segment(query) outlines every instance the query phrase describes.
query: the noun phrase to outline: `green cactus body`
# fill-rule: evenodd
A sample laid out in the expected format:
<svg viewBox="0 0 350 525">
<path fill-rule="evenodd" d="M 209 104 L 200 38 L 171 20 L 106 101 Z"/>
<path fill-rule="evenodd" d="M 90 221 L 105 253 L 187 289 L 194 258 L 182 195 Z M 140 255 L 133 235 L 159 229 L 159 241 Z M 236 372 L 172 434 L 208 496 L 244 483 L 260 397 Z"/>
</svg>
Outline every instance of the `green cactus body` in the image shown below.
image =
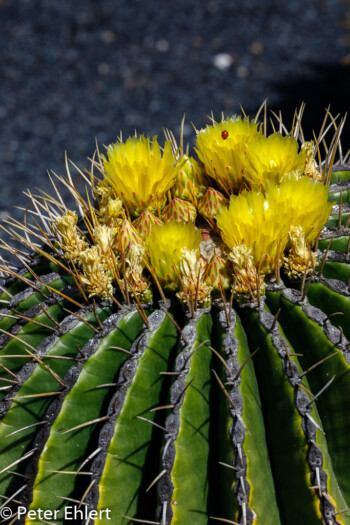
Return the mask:
<svg viewBox="0 0 350 525">
<path fill-rule="evenodd" d="M 163 310 L 156 310 L 149 318 L 151 330 L 145 328 L 141 340 L 142 321 L 137 311 L 130 309 L 115 315 L 113 308 L 104 306 L 96 311 L 101 327 L 90 307 L 79 312 L 92 328 L 72 315 L 58 317 L 59 333 L 46 334 L 43 328 L 28 321 L 17 333 L 26 328 L 28 345 L 36 346 L 41 360 L 50 364 L 50 372 L 32 359 L 29 364 L 20 342 L 14 338 L 3 347 L 7 353 L 10 342 L 28 364 L 21 364 L 20 383 L 3 392 L 0 432 L 6 447 L 1 456 L 1 492 L 10 494 L 20 490 L 18 497 L 33 513 L 28 523 L 43 523 L 34 512 L 57 510 L 57 518 L 52 523 L 68 523 L 73 514 L 78 521 L 84 514 L 69 500 L 80 501 L 92 481 L 96 481 L 86 500 L 89 512 L 96 508 L 96 523 L 107 524 L 110 510 L 114 523 L 126 523 L 134 517 L 142 520 L 162 519 L 166 523 L 210 523 L 209 517 L 249 523 L 322 523 L 322 515 L 347 508 L 350 494 L 347 466 L 349 462 L 347 403 L 350 387 L 346 343 L 349 298 L 331 289 L 324 278 L 322 283 L 311 283 L 308 292 L 314 308 L 300 301 L 300 292 L 286 289 L 268 292 L 266 301 L 273 314 L 247 306 L 232 312 L 229 327 L 224 311 L 216 308 L 199 313 L 195 319 L 186 323 L 181 336 Z M 335 375 L 334 380 L 325 393 L 306 410 L 310 397 L 298 386 L 302 372 L 336 351 L 335 355 L 308 373 L 301 384 L 316 394 Z M 344 334 L 336 327 L 336 317 L 326 320 L 327 314 L 341 309 Z M 11 473 L 15 470 L 33 479 L 33 489 L 23 488 L 22 480 Z M 5 358 L 8 370 L 18 370 L 18 358 Z M 160 473 L 158 504 L 155 486 L 145 490 Z M 350 523 L 345 512 L 333 523 Z M 183 347 L 174 364 L 177 340 Z M 225 396 L 214 374 L 224 386 L 230 401 Z M 321 484 L 322 494 L 320 499 L 317 488 L 317 475 Z M 51 373 L 57 374 L 66 387 L 61 385 Z M 281 309 L 274 327 L 274 314 Z M 59 310 L 62 300 L 53 305 Z M 165 408 L 153 411 L 160 403 Z M 161 437 L 164 426 L 163 448 Z"/>
<path fill-rule="evenodd" d="M 120 215 L 118 202 L 107 186 L 97 214 L 105 220 L 108 201 L 115 203 L 113 214 L 96 227 L 94 211 L 90 209 L 76 231 L 76 216 L 67 229 L 67 246 L 47 238 L 49 259 L 41 252 L 26 262 L 24 269 L 9 270 L 0 302 L 0 513 L 5 523 L 69 525 L 146 523 L 162 525 L 207 525 L 214 523 L 249 525 L 350 525 L 350 451 L 349 440 L 350 356 L 349 171 L 343 170 L 331 174 L 329 201 L 335 203 L 326 226 L 310 242 L 300 228 L 286 229 L 277 250 L 267 253 L 261 239 L 253 247 L 232 239 L 232 246 L 223 246 L 215 213 L 229 201 L 220 193 L 220 205 L 214 206 L 209 194 L 225 190 L 225 183 L 207 194 L 205 207 L 216 211 L 201 218 L 207 253 L 198 252 L 201 236 L 193 223 L 179 226 L 188 243 L 181 248 L 171 245 L 176 224 L 162 226 L 162 209 L 156 209 L 157 191 L 147 196 L 155 216 L 141 209 Z M 171 186 L 171 173 L 176 171 L 169 145 L 163 157 L 157 154 L 170 181 L 160 185 L 162 200 L 184 191 L 186 180 L 179 189 Z M 245 201 L 245 219 L 250 220 L 248 204 L 260 202 L 268 210 L 271 187 L 267 183 L 266 194 L 245 190 L 230 199 Z M 286 254 L 278 252 L 283 242 L 288 256 L 301 245 L 309 258 L 302 276 L 297 272 L 298 258 L 288 265 L 291 271 L 280 269 Z M 156 231 L 171 232 L 162 240 L 173 249 L 173 258 L 158 260 Z M 233 120 L 229 129 L 223 123 L 216 138 L 222 152 L 222 141 L 235 140 L 234 130 L 246 122 Z M 83 261 L 67 259 L 79 240 L 85 248 Z M 203 176 L 196 206 L 199 216 L 206 182 Z M 300 181 L 299 174 L 287 176 L 286 189 Z M 107 267 L 108 250 L 113 251 L 113 266 Z M 129 220 L 140 211 L 141 215 L 131 229 Z M 266 222 L 266 238 L 275 226 Z M 117 281 L 120 292 L 108 296 Z M 12 517 L 1 514 L 3 508 L 10 509 Z M 68 215 L 56 220 L 61 228 Z M 326 192 L 324 210 L 330 210 Z M 264 258 L 257 260 L 259 245 Z"/>
</svg>

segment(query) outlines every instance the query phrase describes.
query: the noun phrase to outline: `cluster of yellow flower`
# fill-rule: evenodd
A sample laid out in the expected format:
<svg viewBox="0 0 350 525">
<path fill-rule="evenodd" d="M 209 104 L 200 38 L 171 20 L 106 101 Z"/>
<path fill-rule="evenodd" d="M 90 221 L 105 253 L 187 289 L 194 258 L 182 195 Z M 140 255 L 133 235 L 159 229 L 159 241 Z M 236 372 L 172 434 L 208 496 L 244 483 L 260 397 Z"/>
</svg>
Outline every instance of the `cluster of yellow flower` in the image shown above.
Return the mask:
<svg viewBox="0 0 350 525">
<path fill-rule="evenodd" d="M 77 216 L 70 211 L 55 220 L 57 237 L 67 259 L 82 272 L 82 283 L 89 294 L 108 298 L 114 293 L 113 286 L 146 300 L 150 295 L 150 277 L 165 290 L 175 291 L 182 301 L 208 304 L 213 288 L 222 291 L 231 287 L 238 300 L 249 300 L 264 292 L 264 280 L 275 278 L 281 266 L 290 278 L 298 278 L 313 271 L 317 258 L 312 249 L 316 238 L 329 216 L 332 204 L 328 202 L 328 190 L 314 160 L 314 143 L 306 142 L 300 146 L 294 138 L 277 133 L 266 137 L 257 123 L 246 118 L 231 117 L 197 131 L 196 151 L 199 161 L 185 154 L 168 140 L 162 150 L 156 138 L 134 137 L 107 147 L 107 154 L 102 160 L 103 179 L 93 188 L 96 206 L 85 219 L 88 234 L 77 229 Z"/>
</svg>

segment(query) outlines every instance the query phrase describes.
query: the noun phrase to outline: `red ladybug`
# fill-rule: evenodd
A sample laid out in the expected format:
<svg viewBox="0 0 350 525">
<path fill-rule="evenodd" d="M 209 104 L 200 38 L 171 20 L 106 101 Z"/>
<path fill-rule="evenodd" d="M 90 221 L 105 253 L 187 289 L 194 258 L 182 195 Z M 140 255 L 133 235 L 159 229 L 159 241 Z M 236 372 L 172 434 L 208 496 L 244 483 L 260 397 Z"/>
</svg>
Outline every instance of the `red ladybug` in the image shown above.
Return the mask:
<svg viewBox="0 0 350 525">
<path fill-rule="evenodd" d="M 227 130 L 223 130 L 221 134 L 222 139 L 225 140 L 228 138 L 229 134 Z"/>
</svg>

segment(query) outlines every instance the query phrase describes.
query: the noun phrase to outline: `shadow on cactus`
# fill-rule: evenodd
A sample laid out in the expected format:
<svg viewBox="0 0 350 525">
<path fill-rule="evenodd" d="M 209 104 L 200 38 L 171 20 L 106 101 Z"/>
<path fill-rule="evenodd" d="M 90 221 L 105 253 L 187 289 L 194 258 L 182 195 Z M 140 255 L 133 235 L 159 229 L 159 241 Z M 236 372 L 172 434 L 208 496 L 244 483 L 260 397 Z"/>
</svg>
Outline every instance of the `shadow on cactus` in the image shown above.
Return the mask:
<svg viewBox="0 0 350 525">
<path fill-rule="evenodd" d="M 87 186 L 83 192 L 76 191 L 67 161 L 67 176 L 53 180 L 53 194 L 32 195 L 22 223 L 9 218 L 5 227 L 15 241 L 12 246 L 2 241 L 3 251 L 18 258 L 18 268 L 4 259 L 0 267 L 5 283 L 1 297 L 0 404 L 0 515 L 4 523 L 109 524 L 203 525 L 210 523 L 281 525 L 350 524 L 349 431 L 350 364 L 349 239 L 350 206 L 349 155 L 343 155 L 340 138 L 344 122 L 327 113 L 318 136 L 305 142 L 301 124 L 303 107 L 296 114 L 290 129 L 276 114 L 268 121 L 265 103 L 254 119 L 238 115 L 212 122 L 204 129 L 198 130 L 194 158 L 168 129 L 162 148 L 155 137 L 136 136 L 109 146 L 103 155 L 97 148 L 88 171 L 78 171 Z M 68 188 L 76 202 L 76 210 L 67 209 L 58 189 L 58 182 Z"/>
</svg>

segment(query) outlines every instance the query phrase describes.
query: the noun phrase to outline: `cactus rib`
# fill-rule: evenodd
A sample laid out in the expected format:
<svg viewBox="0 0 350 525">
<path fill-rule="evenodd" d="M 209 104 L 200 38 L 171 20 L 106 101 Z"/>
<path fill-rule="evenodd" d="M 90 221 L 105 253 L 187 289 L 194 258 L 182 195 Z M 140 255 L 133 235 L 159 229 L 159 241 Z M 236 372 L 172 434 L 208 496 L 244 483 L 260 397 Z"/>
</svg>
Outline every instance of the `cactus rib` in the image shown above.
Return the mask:
<svg viewBox="0 0 350 525">
<path fill-rule="evenodd" d="M 150 439 L 160 431 L 152 424 L 157 422 L 156 412 L 151 410 L 160 403 L 165 377 L 162 373 L 167 370 L 169 359 L 177 343 L 177 331 L 163 310 L 157 310 L 148 317 L 149 326 L 133 345 L 132 356 L 126 361 L 119 374 L 119 387 L 110 402 L 108 413 L 110 417 L 100 433 L 99 446 L 100 450 L 93 463 L 91 468 L 94 485 L 87 499 L 91 509 L 110 509 L 115 524 L 124 523 L 124 515 L 130 514 L 137 516 L 140 512 L 143 517 L 150 511 L 153 517 L 156 505 L 154 494 L 146 494 L 145 490 L 158 470 L 158 464 L 154 459 L 155 448 L 150 449 Z M 142 467 L 145 461 L 150 467 L 143 472 Z M 108 522 L 102 518 L 96 521 L 103 524 Z M 115 485 L 119 487 L 118 492 L 114 490 Z"/>
<path fill-rule="evenodd" d="M 173 407 L 166 423 L 166 442 L 163 454 L 162 467 L 166 472 L 159 482 L 159 494 L 162 507 L 167 520 L 180 523 L 196 519 L 198 524 L 205 522 L 205 515 L 207 508 L 207 499 L 208 487 L 206 477 L 206 471 L 209 454 L 209 423 L 210 365 L 212 354 L 209 348 L 212 321 L 207 310 L 203 311 L 186 325 L 183 332 L 188 344 L 184 346 L 176 361 L 175 370 L 178 374 L 170 392 L 170 402 Z"/>
<path fill-rule="evenodd" d="M 285 290 L 282 294 L 275 297 L 268 295 L 268 303 L 275 311 L 277 304 L 281 309 L 280 319 L 283 327 L 296 352 L 304 354 L 298 359 L 305 371 L 310 370 L 308 374 L 308 381 L 313 392 L 317 392 L 335 375 L 335 379 L 327 391 L 327 395 L 321 395 L 317 402 L 317 407 L 322 427 L 326 435 L 328 448 L 335 477 L 331 476 L 330 480 L 336 491 L 338 485 L 347 504 L 345 508 L 349 507 L 350 489 L 347 466 L 350 460 L 348 447 L 343 437 L 349 432 L 346 416 L 347 409 L 344 405 L 350 393 L 350 356 L 347 341 L 339 329 L 331 325 L 326 315 L 316 308 L 299 302 L 300 297 L 296 291 Z M 292 323 L 298 322 L 298 332 L 291 330 Z M 318 363 L 317 374 L 312 366 Z"/>
<path fill-rule="evenodd" d="M 279 524 L 279 514 L 276 503 L 276 499 L 266 445 L 265 433 L 261 413 L 259 394 L 246 337 L 237 313 L 232 311 L 229 319 L 230 323 L 228 327 L 225 313 L 216 311 L 214 319 L 214 338 L 216 347 L 221 349 L 227 360 L 226 377 L 226 384 L 230 399 L 229 408 L 231 415 L 230 435 L 234 453 L 232 465 L 236 473 L 235 493 L 240 509 L 240 520 L 250 524 L 257 517 L 264 515 L 268 511 L 274 523 Z M 225 518 L 234 518 L 233 513 L 235 506 L 230 498 L 227 490 L 222 494 L 221 509 L 221 515 L 226 511 Z M 265 498 L 256 497 L 260 490 L 264 490 Z M 260 446 L 256 447 L 256 435 L 260 435 Z M 229 502 L 231 506 L 231 513 L 229 513 Z M 225 490 L 219 487 L 219 491 Z M 227 485 L 229 480 L 225 480 Z M 215 497 L 220 498 L 220 494 Z"/>
</svg>

